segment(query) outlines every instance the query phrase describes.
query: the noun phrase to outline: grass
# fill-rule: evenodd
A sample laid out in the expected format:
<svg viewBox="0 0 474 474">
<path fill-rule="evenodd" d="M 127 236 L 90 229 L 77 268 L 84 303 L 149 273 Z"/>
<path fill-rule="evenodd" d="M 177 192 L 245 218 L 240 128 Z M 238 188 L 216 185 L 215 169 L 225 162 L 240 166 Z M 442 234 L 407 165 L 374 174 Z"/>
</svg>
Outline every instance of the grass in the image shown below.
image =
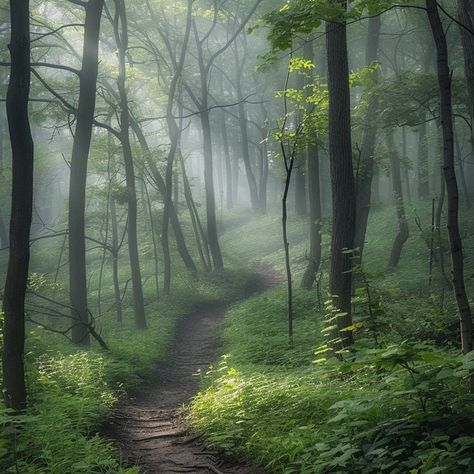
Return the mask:
<svg viewBox="0 0 474 474">
<path fill-rule="evenodd" d="M 286 334 L 286 292 L 283 286 L 238 304 L 228 312 L 223 329 L 223 354 L 208 374 L 202 390 L 189 406 L 189 422 L 196 432 L 205 436 L 210 446 L 234 455 L 244 455 L 273 472 L 284 473 L 398 473 L 425 474 L 474 472 L 474 460 L 471 454 L 474 446 L 474 398 L 467 393 L 466 375 L 474 368 L 472 357 L 459 355 L 458 330 L 456 312 L 451 293 L 447 290 L 442 301 L 437 293 L 427 297 L 427 248 L 411 217 L 411 236 L 404 249 L 399 268 L 391 273 L 385 270 L 396 225 L 391 208 L 372 213 L 364 262 L 373 297 L 380 303 L 378 321 L 369 328 L 367 322 L 367 301 L 358 296 L 356 321 L 364 321 L 367 328 L 357 333 L 356 353 L 345 355 L 343 363 L 327 357 L 324 351 L 324 310 L 320 310 L 315 292 L 296 289 L 295 296 L 294 346 L 289 346 Z M 227 232 L 223 239 L 227 250 L 241 258 L 266 262 L 281 272 L 282 258 L 278 217 L 270 216 L 261 220 L 249 222 L 236 232 L 231 222 L 226 224 Z M 297 220 L 291 224 L 292 258 L 296 285 L 304 266 L 303 254 L 308 243 L 300 238 L 304 222 Z M 468 237 L 465 242 L 467 266 L 474 256 L 474 239 Z M 466 237 L 472 235 L 474 219 L 465 215 L 463 226 Z M 422 203 L 417 211 L 426 229 L 431 217 Z M 434 289 L 443 284 L 435 272 Z M 373 337 L 375 329 L 380 333 L 376 344 Z"/>
<path fill-rule="evenodd" d="M 127 297 L 124 302 L 123 324 L 116 323 L 113 307 L 96 318 L 96 326 L 106 340 L 110 350 L 103 351 L 93 342 L 91 350 L 80 350 L 58 334 L 54 334 L 33 324 L 29 325 L 27 341 L 27 381 L 29 397 L 29 407 L 26 414 L 14 417 L 7 411 L 0 412 L 0 471 L 7 473 L 37 474 L 46 472 L 51 474 L 84 473 L 132 474 L 138 472 L 138 468 L 121 468 L 119 454 L 111 444 L 99 436 L 98 432 L 110 410 L 122 395 L 133 390 L 143 381 L 150 377 L 157 363 L 165 359 L 178 321 L 200 305 L 239 298 L 252 282 L 251 275 L 243 269 L 235 268 L 218 275 L 200 275 L 197 280 L 178 267 L 181 276 L 175 279 L 172 296 L 155 301 L 153 284 L 144 286 L 149 328 L 145 331 L 135 331 L 133 323 L 133 312 Z M 46 276 L 39 289 L 43 295 L 54 296 L 56 300 L 66 303 L 67 289 L 51 285 Z M 106 309 L 113 300 L 106 283 L 102 305 Z M 58 328 L 64 326 L 66 322 L 44 317 L 41 321 Z M 97 306 L 91 296 L 91 307 L 97 315 Z M 37 301 L 31 296 L 30 305 Z M 105 274 L 105 283 L 111 277 Z M 144 265 L 145 272 L 151 270 Z"/>
</svg>

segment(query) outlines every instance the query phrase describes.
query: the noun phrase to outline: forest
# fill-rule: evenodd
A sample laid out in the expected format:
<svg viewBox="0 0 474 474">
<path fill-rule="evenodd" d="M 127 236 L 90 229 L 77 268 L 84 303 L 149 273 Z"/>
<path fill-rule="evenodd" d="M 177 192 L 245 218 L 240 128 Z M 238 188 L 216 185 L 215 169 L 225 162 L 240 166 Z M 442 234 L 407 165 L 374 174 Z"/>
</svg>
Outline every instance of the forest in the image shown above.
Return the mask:
<svg viewBox="0 0 474 474">
<path fill-rule="evenodd" d="M 2 397 L 0 403 L 0 472 L 8 474 L 137 474 L 141 473 L 288 474 L 465 474 L 474 473 L 474 357 L 472 315 L 474 275 L 474 1 L 461 0 L 0 0 L 0 332 Z"/>
</svg>

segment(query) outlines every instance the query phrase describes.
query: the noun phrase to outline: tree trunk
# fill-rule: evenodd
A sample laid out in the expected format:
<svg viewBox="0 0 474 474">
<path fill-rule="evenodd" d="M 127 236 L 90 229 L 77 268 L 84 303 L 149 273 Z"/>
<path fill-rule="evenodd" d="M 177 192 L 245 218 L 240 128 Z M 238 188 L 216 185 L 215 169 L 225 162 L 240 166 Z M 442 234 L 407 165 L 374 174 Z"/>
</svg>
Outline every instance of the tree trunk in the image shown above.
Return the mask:
<svg viewBox="0 0 474 474">
<path fill-rule="evenodd" d="M 226 115 L 223 109 L 220 112 L 220 118 L 219 122 L 223 148 L 225 164 L 226 176 L 226 206 L 228 209 L 232 209 L 234 204 L 233 201 L 233 188 L 232 169 L 227 129 Z"/>
<path fill-rule="evenodd" d="M 399 228 L 398 233 L 393 244 L 388 264 L 389 268 L 393 268 L 397 267 L 400 259 L 403 247 L 409 236 L 408 225 L 405 212 L 401 175 L 400 158 L 394 142 L 393 131 L 388 131 L 386 137 L 387 146 L 390 157 L 394 198 Z"/>
<path fill-rule="evenodd" d="M 328 68 L 329 110 L 329 150 L 332 190 L 333 214 L 331 252 L 330 291 L 334 299 L 334 305 L 343 315 L 337 319 L 337 330 L 334 335 L 338 341 L 332 345 L 346 347 L 353 343 L 352 331 L 340 331 L 352 324 L 351 300 L 352 284 L 352 264 L 351 255 L 347 252 L 353 249 L 355 229 L 355 188 L 352 158 L 350 107 L 349 74 L 345 22 L 342 18 L 339 22 L 327 22 L 326 27 L 327 60 Z M 338 1 L 334 3 L 345 4 Z"/>
<path fill-rule="evenodd" d="M 464 281 L 464 263 L 462 241 L 459 230 L 458 216 L 459 210 L 459 195 L 454 162 L 454 145 L 451 78 L 448 60 L 448 51 L 445 33 L 440 19 L 436 0 L 426 0 L 427 12 L 436 46 L 437 58 L 437 71 L 440 93 L 441 124 L 443 132 L 443 168 L 446 186 L 448 205 L 448 230 L 452 262 L 453 287 L 460 317 L 462 351 L 466 354 L 473 350 L 472 316 Z M 470 382 L 470 390 L 474 393 L 474 377 L 471 373 Z"/>
<path fill-rule="evenodd" d="M 211 258 L 209 252 L 208 242 L 203 229 L 197 208 L 193 199 L 191 187 L 188 180 L 184 161 L 182 154 L 179 155 L 183 178 L 183 183 L 185 198 L 190 216 L 201 261 L 206 272 L 210 272 L 212 269 Z"/>
<path fill-rule="evenodd" d="M 467 31 L 463 26 L 460 26 L 461 41 L 462 43 L 464 55 L 464 67 L 468 94 L 471 123 L 474 117 L 474 36 L 471 32 L 474 31 L 474 5 L 472 1 L 468 0 L 457 0 L 458 12 L 458 16 L 460 23 L 470 29 L 471 31 Z"/>
<path fill-rule="evenodd" d="M 162 227 L 162 241 L 164 260 L 164 290 L 165 294 L 170 294 L 171 288 L 171 259 L 169 247 L 169 237 L 168 233 L 171 211 L 173 204 L 172 195 L 173 175 L 174 159 L 179 146 L 181 129 L 177 124 L 173 114 L 175 98 L 179 82 L 184 65 L 191 27 L 192 1 L 188 0 L 187 17 L 186 27 L 183 42 L 178 60 L 174 60 L 175 68 L 168 93 L 168 101 L 167 105 L 166 118 L 168 129 L 168 134 L 170 141 L 170 148 L 167 156 L 165 176 L 165 185 L 164 208 Z"/>
<path fill-rule="evenodd" d="M 29 0 L 10 0 L 11 28 L 10 48 L 11 62 L 10 76 L 7 97 L 7 113 L 12 154 L 12 195 L 10 229 L 10 247 L 7 273 L 3 298 L 3 310 L 4 314 L 2 358 L 3 387 L 5 403 L 7 407 L 18 411 L 26 407 L 26 393 L 24 363 L 25 321 L 25 295 L 27 286 L 30 252 L 29 243 L 33 201 L 33 166 L 34 148 L 28 116 L 28 105 L 30 85 L 30 51 Z"/>
<path fill-rule="evenodd" d="M 419 199 L 424 199 L 429 197 L 430 191 L 429 187 L 428 166 L 428 151 L 427 128 L 427 123 L 423 123 L 419 126 L 418 135 L 418 150 L 417 173 L 417 194 Z"/>
<path fill-rule="evenodd" d="M 128 101 L 126 86 L 126 54 L 128 46 L 128 38 L 126 10 L 124 0 L 114 0 L 116 10 L 115 14 L 114 31 L 118 50 L 119 62 L 119 74 L 117 78 L 117 82 L 120 98 L 120 135 L 124 161 L 127 193 L 128 215 L 128 245 L 132 280 L 134 307 L 135 324 L 138 330 L 147 328 L 145 312 L 141 272 L 139 260 L 138 242 L 137 235 L 137 202 L 133 156 L 130 142 L 129 129 L 130 127 Z"/>
<path fill-rule="evenodd" d="M 253 171 L 250 157 L 249 144 L 247 121 L 245 106 L 243 101 L 242 84 L 242 77 L 245 60 L 245 56 L 246 52 L 244 52 L 243 59 L 241 62 L 238 54 L 237 45 L 234 46 L 234 53 L 235 61 L 238 66 L 236 69 L 236 89 L 238 105 L 238 110 L 239 124 L 241 135 L 241 150 L 248 184 L 249 188 L 249 192 L 252 209 L 256 213 L 260 212 L 259 205 L 259 200 L 257 182 Z"/>
<path fill-rule="evenodd" d="M 110 206 L 111 217 L 112 249 L 112 258 L 113 270 L 112 268 L 114 291 L 117 320 L 120 324 L 122 321 L 122 306 L 120 286 L 119 279 L 118 266 L 118 262 L 120 246 L 118 238 L 118 230 L 116 208 L 116 203 L 114 199 L 111 199 Z"/>
<path fill-rule="evenodd" d="M 463 191 L 465 203 L 468 209 L 471 209 L 472 205 L 469 190 L 466 179 L 463 159 L 461 147 L 459 142 L 459 138 L 457 136 L 455 137 L 456 153 L 458 161 L 459 173 L 461 181 L 461 184 Z"/>
<path fill-rule="evenodd" d="M 302 281 L 302 287 L 308 289 L 312 289 L 321 261 L 321 245 L 322 241 L 321 236 L 321 198 L 319 168 L 319 150 L 317 145 L 313 145 L 307 148 L 307 169 L 309 198 L 310 220 L 310 245 L 308 259 L 308 263 Z"/>
<path fill-rule="evenodd" d="M 223 270 L 224 266 L 221 252 L 218 240 L 215 201 L 215 196 L 213 174 L 213 164 L 212 149 L 211 134 L 209 118 L 209 113 L 207 109 L 207 103 L 205 103 L 203 108 L 200 112 L 200 116 L 203 138 L 204 166 L 204 175 L 206 199 L 207 227 L 207 234 L 209 246 L 211 252 L 214 268 L 218 272 Z"/>
<path fill-rule="evenodd" d="M 267 192 L 269 171 L 268 154 L 268 147 L 267 143 L 268 139 L 267 112 L 263 104 L 261 104 L 262 113 L 264 125 L 262 129 L 262 146 L 260 151 L 261 155 L 260 160 L 259 191 L 259 208 L 262 214 L 266 214 L 267 210 Z"/>
<path fill-rule="evenodd" d="M 157 188 L 163 199 L 165 199 L 166 191 L 166 187 L 165 182 L 153 160 L 147 141 L 138 123 L 132 119 L 131 122 L 131 126 L 144 153 L 145 159 Z M 169 210 L 171 225 L 172 225 L 178 251 L 186 267 L 191 273 L 196 274 L 197 270 L 196 266 L 190 254 L 185 241 L 183 233 L 174 204 L 172 202 Z"/>
<path fill-rule="evenodd" d="M 83 56 L 80 80 L 79 98 L 76 119 L 76 125 L 71 159 L 69 195 L 69 272 L 70 300 L 73 322 L 71 337 L 73 342 L 86 346 L 90 345 L 88 304 L 87 297 L 85 227 L 85 216 L 87 169 L 91 140 L 96 98 L 96 89 L 98 69 L 98 50 L 100 26 L 104 0 L 90 0 L 85 7 L 85 18 Z"/>
<path fill-rule="evenodd" d="M 0 103 L 0 173 L 3 169 L 4 151 L 4 142 L 5 124 L 5 120 L 3 108 Z M 6 248 L 9 244 L 8 239 L 8 231 L 3 215 L 3 209 L 0 205 L 0 249 Z M 2 76 L 0 76 L 1 81 Z"/>
<path fill-rule="evenodd" d="M 360 162 L 357 177 L 356 189 L 357 193 L 356 200 L 356 229 L 355 234 L 354 247 L 359 249 L 359 257 L 361 261 L 364 249 L 367 227 L 372 195 L 372 185 L 374 173 L 374 157 L 377 134 L 377 117 L 379 105 L 379 96 L 376 94 L 371 94 L 368 101 L 363 132 L 363 138 L 361 147 Z M 368 67 L 378 60 L 378 54 L 381 24 L 381 16 L 374 16 L 369 19 L 369 30 L 367 39 L 366 56 L 366 63 Z"/>
<path fill-rule="evenodd" d="M 314 285 L 316 274 L 319 269 L 321 261 L 321 220 L 322 216 L 319 155 L 319 148 L 317 143 L 306 147 L 306 156 L 307 174 L 309 201 L 309 231 L 310 236 L 308 262 L 305 272 L 303 276 L 301 286 L 307 289 L 311 289 Z M 312 41 L 307 41 L 304 47 L 304 57 L 314 62 L 314 54 Z M 309 83 L 313 80 L 311 77 L 306 81 Z"/>
</svg>

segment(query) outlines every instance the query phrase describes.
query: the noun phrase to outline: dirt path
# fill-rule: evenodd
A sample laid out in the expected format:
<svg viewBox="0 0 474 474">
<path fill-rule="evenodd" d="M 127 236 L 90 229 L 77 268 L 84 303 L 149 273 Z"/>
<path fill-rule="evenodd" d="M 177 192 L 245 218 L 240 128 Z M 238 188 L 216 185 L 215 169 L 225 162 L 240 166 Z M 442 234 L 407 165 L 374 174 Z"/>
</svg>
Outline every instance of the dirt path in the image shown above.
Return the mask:
<svg viewBox="0 0 474 474">
<path fill-rule="evenodd" d="M 128 465 L 141 465 L 147 473 L 203 473 L 226 474 L 263 474 L 264 471 L 244 463 L 225 459 L 217 453 L 209 451 L 202 442 L 191 435 L 186 428 L 181 412 L 182 405 L 188 402 L 199 390 L 199 378 L 195 375 L 200 368 L 204 372 L 215 359 L 218 352 L 218 336 L 219 324 L 230 304 L 215 304 L 203 308 L 183 319 L 178 328 L 175 343 L 166 362 L 157 368 L 154 379 L 157 382 L 142 387 L 135 398 L 126 400 L 116 408 L 110 421 L 104 430 L 104 434 L 118 445 Z M 257 278 L 248 294 L 262 291 L 274 285 L 276 281 L 274 276 L 265 269 L 257 269 Z"/>
</svg>

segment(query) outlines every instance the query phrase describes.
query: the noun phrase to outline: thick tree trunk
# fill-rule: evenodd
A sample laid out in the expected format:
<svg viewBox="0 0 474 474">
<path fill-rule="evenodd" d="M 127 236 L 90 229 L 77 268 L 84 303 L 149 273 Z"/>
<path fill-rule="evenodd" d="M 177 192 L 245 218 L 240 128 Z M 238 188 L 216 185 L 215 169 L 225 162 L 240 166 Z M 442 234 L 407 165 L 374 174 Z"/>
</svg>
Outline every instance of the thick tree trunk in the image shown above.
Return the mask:
<svg viewBox="0 0 474 474">
<path fill-rule="evenodd" d="M 7 113 L 12 154 L 12 195 L 10 229 L 10 245 L 8 266 L 3 298 L 3 310 L 4 314 L 3 331 L 2 364 L 4 398 L 6 406 L 17 411 L 26 407 L 26 394 L 24 364 L 25 320 L 25 296 L 27 285 L 30 253 L 29 244 L 33 198 L 33 166 L 34 148 L 28 116 L 28 105 L 30 85 L 30 51 L 29 0 L 10 0 L 11 36 L 9 47 L 11 58 L 10 76 L 7 97 Z"/>
<path fill-rule="evenodd" d="M 90 0 L 85 7 L 85 18 L 83 56 L 80 80 L 79 98 L 76 119 L 76 125 L 71 159 L 69 197 L 69 268 L 70 304 L 72 311 L 73 324 L 71 336 L 74 343 L 87 346 L 90 344 L 88 303 L 87 298 L 86 248 L 85 243 L 85 214 L 87 169 L 91 140 L 96 98 L 96 89 L 98 69 L 98 50 L 100 26 L 104 0 Z"/>
<path fill-rule="evenodd" d="M 369 98 L 365 119 L 361 149 L 360 164 L 358 171 L 356 187 L 357 194 L 356 199 L 356 229 L 355 234 L 354 247 L 359 249 L 359 258 L 362 260 L 372 195 L 372 185 L 374 173 L 374 157 L 377 134 L 377 117 L 379 105 L 379 98 L 377 94 L 371 94 Z M 366 63 L 368 67 L 378 60 L 378 54 L 381 24 L 381 16 L 374 16 L 369 19 L 369 30 L 367 39 L 366 58 Z"/>
<path fill-rule="evenodd" d="M 401 174 L 400 158 L 394 142 L 393 131 L 388 131 L 386 137 L 387 146 L 390 157 L 394 198 L 399 229 L 393 244 L 388 264 L 389 268 L 393 268 L 397 267 L 400 259 L 403 247 L 409 236 L 408 225 L 405 212 Z"/>
<path fill-rule="evenodd" d="M 436 0 L 426 0 L 427 12 L 436 46 L 437 56 L 437 70 L 440 93 L 441 124 L 443 132 L 443 168 L 446 186 L 448 205 L 448 230 L 452 262 L 453 287 L 460 315 L 461 337 L 462 349 L 465 354 L 473 350 L 472 315 L 464 281 L 464 264 L 462 240 L 460 235 L 458 219 L 459 207 L 459 195 L 454 162 L 454 143 L 452 105 L 451 76 L 448 60 L 448 51 L 445 33 L 440 19 Z M 474 393 L 474 375 L 470 376 L 470 390 Z"/>
<path fill-rule="evenodd" d="M 329 102 L 329 149 L 332 189 L 333 215 L 331 252 L 330 291 L 334 298 L 334 305 L 343 315 L 337 319 L 338 330 L 334 335 L 340 342 L 333 344 L 337 347 L 341 345 L 345 347 L 353 343 L 352 331 L 340 331 L 352 324 L 351 298 L 352 288 L 352 263 L 351 256 L 347 251 L 353 249 L 355 229 L 355 188 L 352 158 L 350 107 L 349 74 L 345 22 L 340 22 L 328 22 L 326 26 Z"/>
<path fill-rule="evenodd" d="M 119 74 L 117 80 L 117 84 L 120 97 L 120 135 L 124 161 L 127 192 L 128 216 L 128 245 L 132 279 L 135 323 L 138 330 L 147 328 L 145 312 L 141 272 L 139 260 L 138 242 L 137 235 L 137 201 L 134 165 L 129 133 L 130 124 L 127 92 L 126 87 L 126 53 L 128 46 L 128 36 L 126 10 L 124 0 L 114 0 L 116 11 L 115 15 L 114 29 L 115 37 L 118 49 L 119 63 Z"/>
</svg>

